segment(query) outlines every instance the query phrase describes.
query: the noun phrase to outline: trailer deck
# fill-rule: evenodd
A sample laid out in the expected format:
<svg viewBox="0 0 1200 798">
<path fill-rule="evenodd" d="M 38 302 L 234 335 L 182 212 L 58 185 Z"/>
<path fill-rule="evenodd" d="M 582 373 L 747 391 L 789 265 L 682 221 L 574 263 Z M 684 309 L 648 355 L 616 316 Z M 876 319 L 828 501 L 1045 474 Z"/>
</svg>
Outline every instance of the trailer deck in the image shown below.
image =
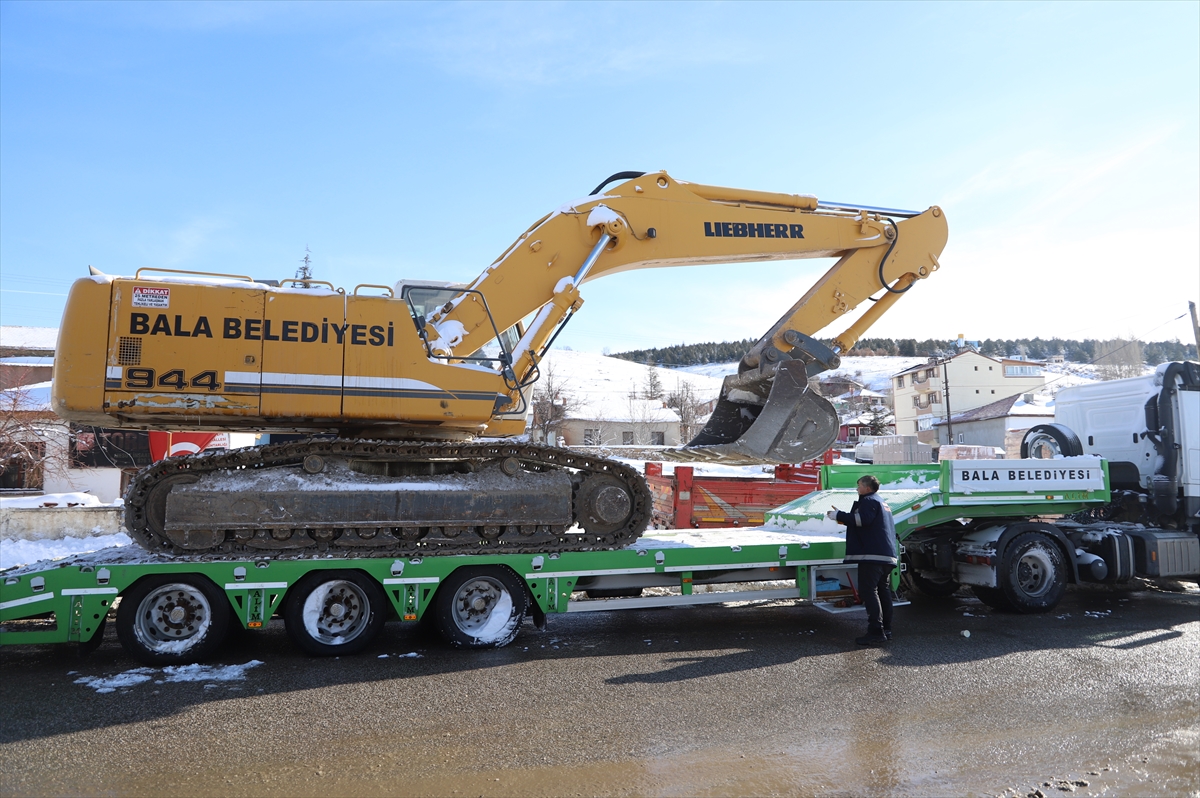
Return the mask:
<svg viewBox="0 0 1200 798">
<path fill-rule="evenodd" d="M 650 531 L 626 549 L 533 554 L 490 553 L 386 558 L 335 557 L 211 559 L 152 555 L 135 548 L 97 552 L 0 572 L 0 645 L 95 641 L 117 599 L 145 579 L 178 580 L 226 598 L 231 619 L 247 629 L 262 628 L 285 604 L 289 591 L 304 580 L 303 593 L 328 570 L 330 580 L 366 578 L 366 591 L 381 590 L 390 612 L 402 621 L 420 621 L 433 606 L 440 586 L 465 571 L 489 574 L 492 582 L 513 578 L 528 591 L 528 610 L 540 624 L 548 615 L 616 609 L 789 599 L 804 601 L 832 611 L 850 611 L 857 600 L 853 566 L 844 566 L 845 531 L 823 515 L 831 507 L 847 511 L 858 496 L 852 488 L 859 476 L 872 472 L 885 484 L 880 493 L 892 511 L 901 542 L 915 531 L 958 518 L 1033 516 L 1070 513 L 1109 500 L 1107 463 L 1087 456 L 1047 468 L 1045 461 L 978 461 L 909 466 L 823 466 L 820 472 L 823 490 L 803 496 L 767 514 L 766 524 L 757 527 Z M 737 589 L 758 582 L 782 583 L 761 589 Z M 648 588 L 667 588 L 650 597 L 641 594 Z"/>
</svg>

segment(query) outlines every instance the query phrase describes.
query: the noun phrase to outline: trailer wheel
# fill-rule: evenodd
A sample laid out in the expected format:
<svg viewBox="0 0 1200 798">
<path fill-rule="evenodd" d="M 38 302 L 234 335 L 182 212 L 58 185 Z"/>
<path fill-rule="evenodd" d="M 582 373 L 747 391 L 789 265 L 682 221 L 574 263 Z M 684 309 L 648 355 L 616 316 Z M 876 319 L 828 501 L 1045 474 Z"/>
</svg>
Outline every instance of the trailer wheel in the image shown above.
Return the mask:
<svg viewBox="0 0 1200 798">
<path fill-rule="evenodd" d="M 1022 613 L 1034 613 L 1050 611 L 1058 604 L 1066 590 L 1067 578 L 1065 561 L 1061 551 L 1053 540 L 1040 532 L 1030 531 L 1019 535 L 1006 547 L 997 576 L 997 588 L 1011 610 Z"/>
<path fill-rule="evenodd" d="M 386 619 L 388 602 L 387 597 L 374 579 L 357 571 L 343 570 L 309 572 L 290 589 L 284 610 L 285 628 L 292 641 L 303 651 L 315 657 L 357 653 L 370 644 L 380 631 Z"/>
<path fill-rule="evenodd" d="M 1066 426 L 1054 423 L 1037 425 L 1031 428 L 1022 439 L 1020 454 L 1022 459 L 1051 459 L 1057 457 L 1078 456 L 1084 454 L 1082 443 L 1076 434 Z"/>
<path fill-rule="evenodd" d="M 957 592 L 961 584 L 949 578 L 941 579 L 935 579 L 922 576 L 914 570 L 902 572 L 902 579 L 907 582 L 913 589 L 926 596 L 936 598 L 947 598 Z"/>
<path fill-rule="evenodd" d="M 209 580 L 203 576 L 185 574 L 148 577 L 138 582 L 122 595 L 116 618 L 117 635 L 122 645 L 136 660 L 154 666 L 190 664 L 207 658 L 213 654 L 224 640 L 229 627 L 230 607 L 225 595 Z"/>
<path fill-rule="evenodd" d="M 462 648 L 497 648 L 505 646 L 515 638 L 526 610 L 528 600 L 525 585 L 509 569 L 492 566 L 460 568 L 443 581 L 435 598 L 434 610 L 437 627 L 444 639 L 452 646 Z"/>
</svg>

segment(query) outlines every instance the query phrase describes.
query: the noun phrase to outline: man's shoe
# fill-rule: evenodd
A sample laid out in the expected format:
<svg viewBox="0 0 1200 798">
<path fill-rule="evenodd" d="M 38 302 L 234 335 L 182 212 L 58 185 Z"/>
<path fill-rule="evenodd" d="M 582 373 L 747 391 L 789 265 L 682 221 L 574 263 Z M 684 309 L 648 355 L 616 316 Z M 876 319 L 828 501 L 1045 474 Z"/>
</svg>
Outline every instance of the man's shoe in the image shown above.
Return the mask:
<svg viewBox="0 0 1200 798">
<path fill-rule="evenodd" d="M 870 633 L 864 636 L 856 638 L 855 642 L 859 645 L 868 646 L 877 646 L 885 644 L 888 640 L 888 639 L 885 635 L 877 633 L 873 634 Z"/>
<path fill-rule="evenodd" d="M 891 630 L 886 630 L 882 631 L 884 636 L 889 643 L 892 639 L 892 634 Z"/>
</svg>

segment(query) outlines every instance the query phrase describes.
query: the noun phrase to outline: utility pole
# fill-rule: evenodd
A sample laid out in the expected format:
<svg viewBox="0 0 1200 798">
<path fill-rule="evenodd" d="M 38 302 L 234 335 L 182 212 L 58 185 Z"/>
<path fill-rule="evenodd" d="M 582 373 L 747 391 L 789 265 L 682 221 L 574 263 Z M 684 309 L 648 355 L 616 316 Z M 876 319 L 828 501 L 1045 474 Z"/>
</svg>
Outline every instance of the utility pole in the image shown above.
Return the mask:
<svg viewBox="0 0 1200 798">
<path fill-rule="evenodd" d="M 1189 301 L 1189 306 L 1193 327 L 1195 337 L 1198 350 L 1200 350 L 1200 323 L 1197 318 L 1197 307 L 1195 302 Z"/>
<path fill-rule="evenodd" d="M 948 364 L 953 358 L 949 357 L 942 361 L 943 373 L 943 391 L 945 398 L 946 415 L 948 438 L 948 444 L 953 446 L 954 442 L 953 429 L 951 420 L 950 387 L 948 377 Z"/>
</svg>

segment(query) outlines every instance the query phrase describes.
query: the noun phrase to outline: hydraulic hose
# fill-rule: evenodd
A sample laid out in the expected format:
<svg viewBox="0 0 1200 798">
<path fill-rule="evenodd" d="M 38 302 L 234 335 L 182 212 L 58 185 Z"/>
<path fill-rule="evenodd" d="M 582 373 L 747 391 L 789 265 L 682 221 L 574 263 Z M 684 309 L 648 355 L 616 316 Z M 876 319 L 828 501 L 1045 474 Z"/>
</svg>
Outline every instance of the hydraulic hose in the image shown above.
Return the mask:
<svg viewBox="0 0 1200 798">
<path fill-rule="evenodd" d="M 614 174 L 598 185 L 588 196 L 592 196 L 597 194 L 610 183 L 619 180 L 633 179 L 639 177 L 644 176 L 647 172 L 631 171 L 623 171 Z"/>
<path fill-rule="evenodd" d="M 891 218 L 886 219 L 891 226 L 894 234 L 890 245 L 882 259 L 879 266 L 879 279 L 883 287 L 889 292 L 895 294 L 901 294 L 911 289 L 913 282 L 903 289 L 893 289 L 887 284 L 884 275 L 884 267 L 895 247 L 898 242 L 898 228 Z"/>
</svg>

